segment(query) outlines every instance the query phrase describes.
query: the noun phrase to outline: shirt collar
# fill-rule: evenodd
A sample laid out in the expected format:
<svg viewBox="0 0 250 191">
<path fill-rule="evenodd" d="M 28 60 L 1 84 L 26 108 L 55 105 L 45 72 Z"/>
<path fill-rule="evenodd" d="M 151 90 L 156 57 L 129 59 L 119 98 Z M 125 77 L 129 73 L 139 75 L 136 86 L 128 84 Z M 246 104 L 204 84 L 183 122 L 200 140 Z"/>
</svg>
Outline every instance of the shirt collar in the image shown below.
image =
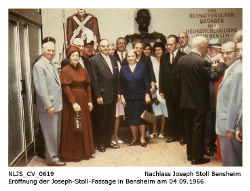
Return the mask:
<svg viewBox="0 0 250 191">
<path fill-rule="evenodd" d="M 41 57 L 43 58 L 45 62 L 49 64 L 49 63 L 53 61 L 50 61 L 46 58 L 43 56 Z"/>
</svg>

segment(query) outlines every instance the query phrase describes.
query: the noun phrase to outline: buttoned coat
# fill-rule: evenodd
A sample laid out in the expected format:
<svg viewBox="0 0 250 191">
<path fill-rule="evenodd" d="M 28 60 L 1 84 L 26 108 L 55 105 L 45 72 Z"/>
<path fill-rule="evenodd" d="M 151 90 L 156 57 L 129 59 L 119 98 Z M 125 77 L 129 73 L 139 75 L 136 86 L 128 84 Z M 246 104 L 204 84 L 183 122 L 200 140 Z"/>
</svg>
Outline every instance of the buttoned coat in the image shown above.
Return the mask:
<svg viewBox="0 0 250 191">
<path fill-rule="evenodd" d="M 105 104 L 109 104 L 113 102 L 116 102 L 118 98 L 119 86 L 119 72 L 118 67 L 117 60 L 114 56 L 110 55 L 109 55 L 111 62 L 113 70 L 113 75 L 107 63 L 101 54 L 101 53 L 98 54 L 90 58 L 90 71 L 89 73 L 91 81 L 91 85 L 94 92 L 95 97 L 98 98 L 102 97 L 103 99 L 103 103 Z"/>
<path fill-rule="evenodd" d="M 177 71 L 178 65 L 178 61 L 182 56 L 186 55 L 186 54 L 178 50 L 178 51 L 174 60 L 173 64 L 170 64 L 170 53 L 165 53 L 167 54 L 162 55 L 160 62 L 159 84 L 159 91 L 160 93 L 164 93 L 165 98 L 167 98 L 169 95 L 171 91 L 173 95 L 177 100 L 180 95 L 177 82 L 178 82 L 179 78 Z"/>
<path fill-rule="evenodd" d="M 218 81 L 221 76 L 219 72 L 215 70 L 211 70 L 211 64 L 200 55 L 196 52 L 192 52 L 184 56 L 179 59 L 178 68 L 178 74 L 180 79 L 179 83 L 180 91 L 180 108 L 196 110 L 202 111 L 206 111 L 210 108 L 209 85 L 209 81 L 214 81 L 212 82 Z"/>
<path fill-rule="evenodd" d="M 222 136 L 226 136 L 226 131 L 229 131 L 234 132 L 237 130 L 241 130 L 242 128 L 242 64 L 240 60 L 239 60 L 231 67 L 229 71 L 226 71 L 226 73 L 223 79 L 223 80 L 219 86 L 217 98 L 216 124 L 216 132 L 217 134 Z"/>
<path fill-rule="evenodd" d="M 39 112 L 46 112 L 49 107 L 53 106 L 55 110 L 55 112 L 63 110 L 62 109 L 62 93 L 60 79 L 57 69 L 54 66 L 54 71 L 48 62 L 45 61 L 44 57 L 42 57 L 34 64 L 33 69 L 33 83 L 35 88 L 36 94 L 37 108 Z"/>
<path fill-rule="evenodd" d="M 120 81 L 121 93 L 124 97 L 126 99 L 144 99 L 146 94 L 150 94 L 150 93 L 147 70 L 145 66 L 139 63 L 137 63 L 137 64 L 133 72 L 132 72 L 130 68 L 127 64 L 121 67 L 120 76 Z"/>
</svg>

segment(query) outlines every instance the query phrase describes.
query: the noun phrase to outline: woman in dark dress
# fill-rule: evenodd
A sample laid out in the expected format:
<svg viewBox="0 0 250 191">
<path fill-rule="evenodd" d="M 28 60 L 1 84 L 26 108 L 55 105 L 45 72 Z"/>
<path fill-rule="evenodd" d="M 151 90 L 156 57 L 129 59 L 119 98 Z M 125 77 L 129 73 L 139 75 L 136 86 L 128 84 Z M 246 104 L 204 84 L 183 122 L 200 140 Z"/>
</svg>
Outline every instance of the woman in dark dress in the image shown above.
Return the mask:
<svg viewBox="0 0 250 191">
<path fill-rule="evenodd" d="M 95 153 L 93 137 L 92 132 L 92 128 L 90 116 L 90 112 L 93 108 L 91 95 L 90 80 L 87 70 L 81 66 L 78 62 L 80 56 L 78 47 L 73 46 L 69 46 L 66 51 L 70 63 L 62 69 L 60 73 L 60 77 L 63 91 L 63 100 L 62 121 L 61 154 L 62 158 L 75 160 L 88 159 L 92 157 L 91 155 Z M 81 114 L 83 126 L 83 131 L 74 131 L 74 115 L 77 110 Z"/>
<path fill-rule="evenodd" d="M 142 64 L 136 62 L 137 54 L 135 50 L 128 50 L 126 56 L 128 64 L 122 66 L 120 72 L 120 77 L 121 97 L 121 101 L 125 108 L 125 118 L 127 122 L 130 127 L 133 137 L 133 141 L 127 145 L 130 146 L 134 146 L 137 140 L 138 126 L 140 131 L 140 140 L 142 148 L 147 146 L 145 140 L 145 131 L 146 123 L 140 117 L 140 116 L 146 108 L 146 104 L 150 103 L 150 91 L 149 87 L 148 76 L 146 67 Z"/>
</svg>

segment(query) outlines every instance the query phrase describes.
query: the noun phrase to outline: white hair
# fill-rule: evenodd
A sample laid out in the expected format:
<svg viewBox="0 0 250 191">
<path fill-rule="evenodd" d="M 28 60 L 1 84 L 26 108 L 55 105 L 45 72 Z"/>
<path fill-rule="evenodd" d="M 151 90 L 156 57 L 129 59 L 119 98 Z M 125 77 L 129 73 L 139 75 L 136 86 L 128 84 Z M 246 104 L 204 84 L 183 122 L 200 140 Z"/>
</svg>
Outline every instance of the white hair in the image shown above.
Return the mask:
<svg viewBox="0 0 250 191">
<path fill-rule="evenodd" d="M 208 42 L 208 41 L 205 37 L 201 36 L 196 36 L 198 37 L 194 37 L 192 40 L 192 42 L 193 46 L 197 46 L 205 44 L 209 43 Z"/>
</svg>

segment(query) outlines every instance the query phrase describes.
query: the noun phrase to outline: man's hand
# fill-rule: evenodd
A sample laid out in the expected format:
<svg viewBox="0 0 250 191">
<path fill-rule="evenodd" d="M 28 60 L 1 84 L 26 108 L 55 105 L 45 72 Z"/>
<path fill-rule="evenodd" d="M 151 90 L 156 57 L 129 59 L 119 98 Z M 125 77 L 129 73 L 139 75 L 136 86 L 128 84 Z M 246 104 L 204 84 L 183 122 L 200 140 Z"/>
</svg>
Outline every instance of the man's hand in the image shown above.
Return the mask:
<svg viewBox="0 0 250 191">
<path fill-rule="evenodd" d="M 242 131 L 236 131 L 236 139 L 240 142 L 242 142 Z"/>
<path fill-rule="evenodd" d="M 101 105 L 103 104 L 103 100 L 102 97 L 98 97 L 100 98 L 97 98 L 97 103 Z"/>
<path fill-rule="evenodd" d="M 47 109 L 48 115 L 50 116 L 54 116 L 55 110 L 54 112 L 54 107 L 52 105 L 51 107 Z"/>
<path fill-rule="evenodd" d="M 226 134 L 229 140 L 230 139 L 234 137 L 234 136 L 233 132 L 230 131 L 226 131 Z"/>
</svg>

